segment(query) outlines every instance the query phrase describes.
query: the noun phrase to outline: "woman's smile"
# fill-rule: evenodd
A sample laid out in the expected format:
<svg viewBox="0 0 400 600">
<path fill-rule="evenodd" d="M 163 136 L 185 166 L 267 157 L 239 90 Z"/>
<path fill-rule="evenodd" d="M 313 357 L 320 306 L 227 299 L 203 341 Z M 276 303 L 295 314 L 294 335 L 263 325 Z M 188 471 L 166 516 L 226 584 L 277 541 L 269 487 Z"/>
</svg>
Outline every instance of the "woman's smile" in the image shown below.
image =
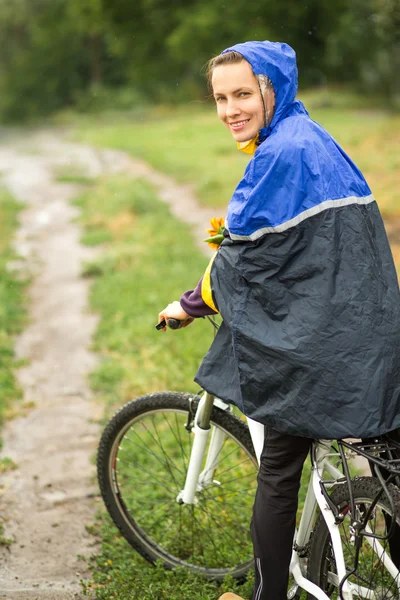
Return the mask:
<svg viewBox="0 0 400 600">
<path fill-rule="evenodd" d="M 250 120 L 251 119 L 247 119 L 243 120 L 234 122 L 229 122 L 229 126 L 235 131 L 243 130 L 246 125 Z"/>
</svg>

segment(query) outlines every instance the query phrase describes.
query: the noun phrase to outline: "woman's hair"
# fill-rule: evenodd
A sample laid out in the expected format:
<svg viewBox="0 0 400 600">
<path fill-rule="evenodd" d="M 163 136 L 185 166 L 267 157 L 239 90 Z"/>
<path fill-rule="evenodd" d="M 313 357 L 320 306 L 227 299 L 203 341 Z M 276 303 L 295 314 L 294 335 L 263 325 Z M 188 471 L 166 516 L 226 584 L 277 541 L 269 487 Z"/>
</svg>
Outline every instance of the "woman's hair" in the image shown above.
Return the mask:
<svg viewBox="0 0 400 600">
<path fill-rule="evenodd" d="M 207 82 L 210 93 L 212 93 L 212 75 L 215 68 L 222 65 L 232 64 L 236 64 L 246 60 L 241 54 L 233 50 L 217 55 L 209 60 L 206 66 L 206 74 Z M 269 89 L 274 90 L 273 85 L 270 79 L 265 75 L 255 75 L 260 88 L 260 92 L 263 92 Z"/>
<path fill-rule="evenodd" d="M 246 59 L 239 53 L 235 51 L 230 51 L 225 53 L 217 55 L 209 60 L 206 67 L 206 75 L 208 87 L 212 94 L 212 75 L 215 68 L 222 65 L 239 63 Z"/>
</svg>

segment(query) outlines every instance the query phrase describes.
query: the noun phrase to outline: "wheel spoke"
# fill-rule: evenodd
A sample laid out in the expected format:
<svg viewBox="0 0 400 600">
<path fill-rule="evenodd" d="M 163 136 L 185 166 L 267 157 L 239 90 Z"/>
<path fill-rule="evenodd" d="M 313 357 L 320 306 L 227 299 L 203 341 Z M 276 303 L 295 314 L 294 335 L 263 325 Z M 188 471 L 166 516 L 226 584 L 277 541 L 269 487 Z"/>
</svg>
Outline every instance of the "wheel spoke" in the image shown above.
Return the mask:
<svg viewBox="0 0 400 600">
<path fill-rule="evenodd" d="M 229 561 L 227 561 L 226 557 L 221 551 L 221 544 L 217 544 L 212 534 L 213 529 L 207 529 L 201 528 L 201 529 L 210 541 L 217 556 L 221 555 L 224 559 L 226 561 L 224 562 L 229 564 Z M 200 524 L 199 522 L 193 513 L 193 519 L 199 526 Z"/>
<path fill-rule="evenodd" d="M 152 456 L 157 462 L 161 462 L 161 459 L 159 455 L 158 455 L 147 446 L 139 443 L 139 442 L 133 440 L 129 437 L 125 435 L 124 440 L 129 441 L 130 443 L 139 447 L 141 451 L 143 451 Z M 183 471 L 181 470 L 172 463 L 172 464 L 175 468 L 175 469 L 179 471 L 180 475 L 183 475 Z M 132 429 L 131 431 L 135 436 L 139 437 L 138 433 Z M 169 462 L 167 465 L 167 460 L 165 463 L 167 468 L 169 468 Z M 165 457 L 163 458 L 168 458 L 168 461 L 171 462 L 168 457 L 163 456 Z M 135 455 L 134 460 L 136 460 L 136 456 Z M 172 477 L 173 477 L 172 473 L 170 473 Z"/>
<path fill-rule="evenodd" d="M 177 435 L 176 437 L 174 431 L 172 428 L 168 420 L 168 426 L 169 424 L 172 433 L 177 441 L 180 448 L 184 464 L 184 468 L 185 472 L 187 471 L 188 459 L 188 458 L 184 449 L 180 432 L 180 427 L 177 420 L 177 415 L 178 414 L 174 413 Z M 187 432 L 189 437 L 190 436 L 189 432 Z"/>
<path fill-rule="evenodd" d="M 237 545 L 237 536 L 233 537 L 229 532 L 226 526 L 221 526 L 217 519 L 212 512 L 208 511 L 200 504 L 199 505 L 200 510 L 208 516 L 209 520 L 213 522 L 218 528 L 221 531 Z M 236 533 L 238 529 L 248 533 L 248 528 L 244 528 L 243 526 L 236 522 L 234 526 Z"/>
<path fill-rule="evenodd" d="M 154 419 L 153 417 L 152 421 L 156 436 L 158 440 L 161 451 L 165 460 L 165 464 L 170 473 L 171 477 L 175 478 L 175 476 L 171 468 L 171 460 L 169 456 L 165 450 L 157 428 L 156 427 L 154 423 Z"/>
<path fill-rule="evenodd" d="M 161 484 L 173 494 L 174 490 L 168 486 L 167 482 L 169 482 L 169 480 L 165 478 L 161 480 L 155 476 L 153 472 L 147 470 L 139 463 L 138 465 L 144 473 L 146 473 L 152 477 L 154 481 Z M 123 462 L 125 461 L 121 461 L 119 462 Z"/>
<path fill-rule="evenodd" d="M 236 468 L 237 468 L 243 464 L 248 464 L 248 459 L 245 459 L 240 462 L 236 462 L 228 468 L 222 471 L 221 472 L 218 468 L 218 476 L 220 477 L 224 474 Z M 228 456 L 224 456 L 222 460 L 221 460 L 219 464 L 221 464 L 230 456 L 237 450 L 235 448 Z"/>
</svg>

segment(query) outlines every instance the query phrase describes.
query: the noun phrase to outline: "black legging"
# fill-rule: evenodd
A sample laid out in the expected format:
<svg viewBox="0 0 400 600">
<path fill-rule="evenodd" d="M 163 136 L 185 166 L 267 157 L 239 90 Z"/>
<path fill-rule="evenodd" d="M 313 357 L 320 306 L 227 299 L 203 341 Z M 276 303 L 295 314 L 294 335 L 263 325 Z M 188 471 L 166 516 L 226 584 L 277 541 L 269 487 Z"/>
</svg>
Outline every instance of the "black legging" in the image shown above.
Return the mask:
<svg viewBox="0 0 400 600">
<path fill-rule="evenodd" d="M 289 570 L 295 528 L 298 497 L 302 468 L 311 446 L 312 439 L 282 434 L 265 426 L 265 437 L 258 478 L 258 486 L 254 504 L 251 528 L 255 559 L 255 583 L 252 600 L 286 600 Z"/>
</svg>

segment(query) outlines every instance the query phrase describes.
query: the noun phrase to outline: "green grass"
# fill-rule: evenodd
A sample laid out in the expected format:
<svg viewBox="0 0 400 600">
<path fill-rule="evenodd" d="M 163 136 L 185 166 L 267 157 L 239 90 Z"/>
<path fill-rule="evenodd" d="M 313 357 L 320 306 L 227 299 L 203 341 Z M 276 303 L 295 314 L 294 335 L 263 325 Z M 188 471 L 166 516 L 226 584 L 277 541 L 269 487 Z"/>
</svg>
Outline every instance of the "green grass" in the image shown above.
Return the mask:
<svg viewBox="0 0 400 600">
<path fill-rule="evenodd" d="M 18 469 L 18 465 L 10 458 L 8 457 L 4 457 L 0 459 L 0 474 L 4 473 L 9 471 Z"/>
<path fill-rule="evenodd" d="M 0 546 L 4 546 L 4 547 L 8 548 L 16 541 L 12 538 L 8 538 L 4 536 L 3 537 L 4 528 L 2 524 L 0 522 Z"/>
<path fill-rule="evenodd" d="M 190 575 L 184 570 L 167 571 L 160 564 L 153 568 L 142 558 L 120 537 L 115 534 L 114 526 L 106 516 L 99 516 L 96 525 L 89 530 L 101 541 L 101 551 L 92 559 L 93 579 L 89 582 L 82 582 L 84 593 L 89 597 L 101 600 L 214 600 L 226 591 L 233 591 L 246 597 L 250 597 L 252 586 L 251 576 L 245 585 L 239 586 L 228 577 L 222 586 L 209 582 L 195 575 Z"/>
<path fill-rule="evenodd" d="M 5 411 L 12 401 L 21 397 L 21 391 L 17 384 L 14 373 L 14 369 L 16 365 L 14 353 L 14 335 L 20 332 L 25 319 L 23 292 L 26 284 L 17 274 L 6 267 L 15 258 L 15 254 L 11 247 L 11 243 L 17 223 L 17 216 L 20 208 L 5 190 L 0 188 L 0 425 L 4 419 Z"/>
<path fill-rule="evenodd" d="M 74 165 L 62 165 L 54 168 L 54 173 L 56 181 L 63 183 L 68 183 L 85 184 L 90 185 L 93 181 L 93 177 L 88 177 L 85 170 L 82 166 Z"/>
<path fill-rule="evenodd" d="M 83 274 L 94 279 L 91 296 L 92 307 L 102 315 L 94 342 L 94 349 L 103 356 L 102 365 L 92 374 L 92 382 L 96 391 L 100 392 L 112 403 L 121 404 L 133 397 L 148 392 L 165 389 L 196 390 L 192 381 L 197 366 L 208 347 L 212 336 L 211 328 L 202 320 L 197 321 L 190 327 L 177 332 L 160 332 L 155 329 L 159 312 L 188 288 L 195 287 L 207 264 L 207 259 L 194 249 L 191 236 L 186 226 L 171 217 L 165 204 L 158 201 L 150 187 L 143 181 L 115 177 L 101 180 L 76 202 L 82 209 L 82 220 L 85 226 L 83 241 L 89 245 L 102 244 L 102 249 L 98 258 L 85 265 Z"/>
<path fill-rule="evenodd" d="M 93 117 L 76 118 L 74 134 L 77 139 L 100 146 L 117 148 L 144 159 L 158 170 L 168 173 L 181 182 L 193 183 L 201 204 L 215 209 L 226 207 L 230 197 L 244 170 L 248 157 L 237 150 L 230 134 L 218 120 L 211 101 L 207 103 L 190 104 L 186 107 L 170 108 L 163 107 L 149 108 L 147 112 L 116 113 Z M 371 99 L 365 96 L 360 97 L 342 90 L 304 92 L 301 96 L 312 118 L 320 122 L 340 143 L 364 173 L 383 212 L 387 214 L 400 214 L 400 201 L 397 191 L 400 186 L 400 158 L 398 150 L 400 117 L 380 109 Z"/>
</svg>

